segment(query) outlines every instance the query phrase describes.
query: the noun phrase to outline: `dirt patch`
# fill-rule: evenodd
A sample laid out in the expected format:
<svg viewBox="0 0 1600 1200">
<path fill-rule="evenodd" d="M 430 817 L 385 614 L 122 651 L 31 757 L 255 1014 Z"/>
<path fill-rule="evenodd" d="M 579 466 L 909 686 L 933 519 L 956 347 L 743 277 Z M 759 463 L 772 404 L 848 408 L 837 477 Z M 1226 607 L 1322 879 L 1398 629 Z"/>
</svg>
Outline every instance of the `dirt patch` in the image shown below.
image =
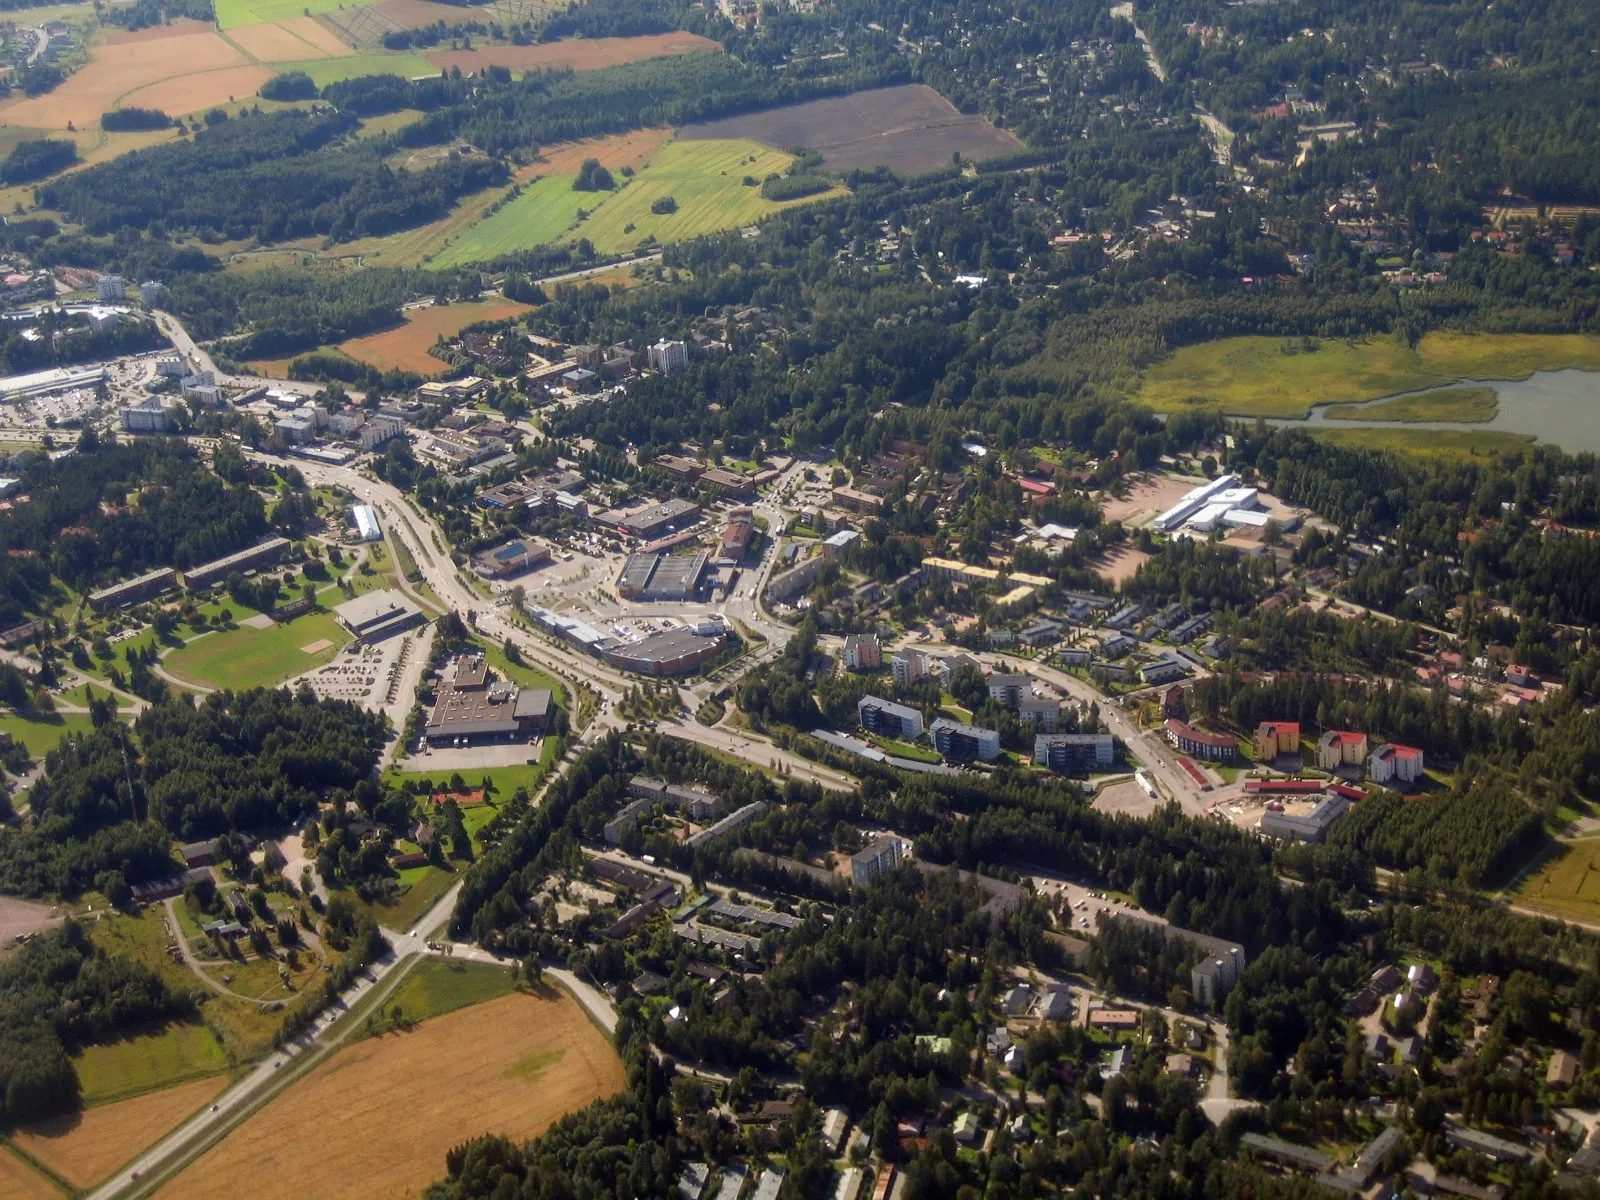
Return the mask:
<svg viewBox="0 0 1600 1200">
<path fill-rule="evenodd" d="M 526 46 L 492 45 L 472 50 L 435 52 L 424 55 L 429 63 L 446 70 L 459 67 L 463 74 L 479 73 L 492 66 L 505 67 L 514 71 L 547 70 L 558 68 L 580 71 L 599 69 L 659 57 L 705 52 L 722 52 L 721 44 L 695 34 L 677 31 L 665 34 L 626 38 L 568 39 L 552 43 Z"/>
<path fill-rule="evenodd" d="M 429 1020 L 413 1031 L 371 1039 L 342 1050 L 237 1129 L 158 1194 L 171 1200 L 241 1200 L 324 1194 L 333 1179 L 345 1200 L 413 1195 L 440 1176 L 446 1150 L 467 1138 L 494 1131 L 519 1142 L 537 1135 L 563 1115 L 622 1089 L 625 1073 L 612 1048 L 566 992 L 555 992 L 547 999 L 518 993 Z"/>
<path fill-rule="evenodd" d="M 211 23 L 184 18 L 165 25 L 150 26 L 136 31 L 120 30 L 106 34 L 102 40 L 105 45 L 112 46 L 154 41 L 194 34 L 212 32 Z"/>
<path fill-rule="evenodd" d="M 270 67 L 259 65 L 245 65 L 188 75 L 163 81 L 130 93 L 123 100 L 126 105 L 155 109 L 173 116 L 184 116 L 241 98 L 250 98 L 275 73 Z"/>
<path fill-rule="evenodd" d="M 55 1186 L 12 1153 L 0 1146 L 0 1195 L 12 1200 L 61 1200 L 61 1193 Z"/>
<path fill-rule="evenodd" d="M 533 178 L 554 175 L 576 175 L 584 161 L 593 157 L 614 173 L 624 167 L 642 168 L 662 145 L 671 139 L 671 128 L 658 128 L 546 146 L 540 151 L 539 160 L 518 172 L 518 178 L 524 182 Z"/>
<path fill-rule="evenodd" d="M 1088 565 L 1103 578 L 1115 584 L 1119 584 L 1134 575 L 1140 566 L 1149 561 L 1150 555 L 1129 545 L 1123 544 L 1111 548 L 1097 558 L 1088 560 Z"/>
<path fill-rule="evenodd" d="M 439 337 L 451 337 L 467 326 L 480 322 L 502 320 L 528 310 L 529 306 L 513 301 L 503 299 L 491 302 L 436 306 L 408 312 L 402 325 L 393 329 L 351 340 L 340 345 L 339 349 L 351 357 L 382 370 L 398 369 L 436 376 L 448 369 L 446 364 L 427 353 Z"/>
<path fill-rule="evenodd" d="M 918 84 L 877 89 L 682 127 L 677 134 L 681 140 L 750 139 L 781 149 L 801 144 L 822 153 L 824 166 L 836 171 L 884 166 L 910 175 L 948 166 L 956 152 L 964 159 L 981 160 L 1017 152 L 1025 147 L 1018 139 L 980 116 L 964 116 L 932 88 Z"/>
<path fill-rule="evenodd" d="M 309 655 L 315 655 L 331 647 L 334 643 L 329 639 L 321 639 L 301 647 L 302 652 Z"/>
<path fill-rule="evenodd" d="M 1141 818 L 1150 816 L 1159 806 L 1135 781 L 1131 780 L 1103 787 L 1096 795 L 1091 805 L 1094 810 L 1109 814 L 1122 814 Z"/>
<path fill-rule="evenodd" d="M 1191 490 L 1208 482 L 1202 478 L 1173 475 L 1156 475 L 1131 486 L 1124 497 L 1106 496 L 1101 505 L 1102 519 L 1106 522 L 1120 521 L 1124 526 L 1137 527 L 1170 508 Z"/>
<path fill-rule="evenodd" d="M 96 1185 L 220 1094 L 228 1084 L 227 1078 L 215 1076 L 21 1128 L 13 1138 L 20 1147 L 75 1186 L 85 1189 Z M 4 1187 L 0 1178 L 0 1193 L 11 1195 Z"/>
<path fill-rule="evenodd" d="M 24 934 L 37 933 L 61 924 L 64 918 L 50 906 L 10 897 L 0 896 L 0 944 L 13 944 L 16 937 Z"/>
</svg>

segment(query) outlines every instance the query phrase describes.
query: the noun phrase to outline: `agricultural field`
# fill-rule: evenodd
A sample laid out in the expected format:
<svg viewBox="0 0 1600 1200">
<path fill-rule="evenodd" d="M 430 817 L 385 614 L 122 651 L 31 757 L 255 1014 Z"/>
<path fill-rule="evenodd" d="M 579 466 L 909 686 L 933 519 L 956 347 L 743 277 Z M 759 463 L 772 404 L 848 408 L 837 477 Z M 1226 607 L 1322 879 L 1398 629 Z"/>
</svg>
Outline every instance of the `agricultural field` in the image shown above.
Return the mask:
<svg viewBox="0 0 1600 1200">
<path fill-rule="evenodd" d="M 1299 418 L 1315 404 L 1365 401 L 1469 379 L 1522 378 L 1536 370 L 1575 367 L 1600 370 L 1600 337 L 1589 335 L 1466 335 L 1435 332 L 1425 335 L 1415 350 L 1390 337 L 1375 337 L 1360 341 L 1320 340 L 1313 351 L 1297 350 L 1298 340 L 1269 337 L 1228 338 L 1180 348 L 1170 358 L 1148 370 L 1136 399 L 1158 411 L 1170 412 L 1192 407 L 1218 407 L 1231 415 Z"/>
<path fill-rule="evenodd" d="M 84 1105 L 90 1108 L 221 1073 L 228 1067 L 227 1056 L 211 1030 L 203 1024 L 175 1022 L 160 1031 L 86 1048 L 74 1061 L 83 1089 Z"/>
<path fill-rule="evenodd" d="M 664 34 L 618 38 L 579 38 L 526 46 L 518 46 L 506 43 L 489 43 L 470 50 L 447 50 L 427 53 L 427 61 L 440 70 L 459 68 L 463 74 L 480 73 L 492 66 L 504 67 L 520 74 L 533 70 L 570 69 L 576 71 L 594 70 L 655 58 L 695 53 L 722 52 L 721 44 L 701 36 L 680 30 Z"/>
<path fill-rule="evenodd" d="M 339 57 L 281 63 L 281 71 L 303 71 L 320 87 L 345 80 L 369 75 L 393 74 L 408 78 L 437 74 L 436 70 L 420 55 L 403 52 L 394 53 L 368 52 Z"/>
<path fill-rule="evenodd" d="M 330 661 L 351 638 L 330 613 L 312 612 L 285 623 L 274 622 L 264 629 L 242 624 L 232 630 L 200 636 L 165 657 L 163 667 L 181 680 L 216 689 L 229 688 L 242 689 L 280 684 Z"/>
<path fill-rule="evenodd" d="M 957 152 L 965 160 L 980 161 L 1021 151 L 1025 146 L 1013 135 L 996 127 L 983 117 L 964 115 L 929 86 L 913 84 L 871 90 L 686 126 L 679 130 L 680 141 L 747 139 L 778 147 L 806 146 L 821 153 L 824 167 L 836 171 L 883 166 L 908 175 L 948 166 Z"/>
<path fill-rule="evenodd" d="M 355 54 L 355 50 L 314 17 L 302 15 L 276 23 L 251 25 L 229 30 L 224 36 L 256 61 L 267 63 L 288 63 L 334 57 L 346 57 Z"/>
<path fill-rule="evenodd" d="M 1570 918 L 1589 921 L 1600 920 L 1600 838 L 1591 837 L 1560 844 L 1556 850 L 1522 879 L 1513 898 L 1515 902 Z"/>
<path fill-rule="evenodd" d="M 217 0 L 214 6 L 219 27 L 224 30 L 265 23 L 275 23 L 304 15 L 313 15 L 334 10 L 341 6 L 340 0 Z"/>
<path fill-rule="evenodd" d="M 388 1011 L 399 1005 L 405 1022 L 415 1023 L 510 994 L 515 990 L 511 974 L 507 969 L 482 963 L 461 962 L 429 957 L 415 969 L 384 1004 Z"/>
<path fill-rule="evenodd" d="M 1415 422 L 1421 421 L 1484 422 L 1492 420 L 1499 410 L 1496 391 L 1490 386 L 1474 386 L 1442 389 L 1430 392 L 1398 397 L 1368 405 L 1334 405 L 1327 410 L 1326 417 L 1336 420 Z"/>
<path fill-rule="evenodd" d="M 382 370 L 399 369 L 426 375 L 440 374 L 448 369 L 445 363 L 431 356 L 428 351 L 440 337 L 452 337 L 466 327 L 480 322 L 504 320 L 530 310 L 530 306 L 502 298 L 492 301 L 439 305 L 408 311 L 402 324 L 396 328 L 350 340 L 341 344 L 338 349 L 351 357 Z"/>
<path fill-rule="evenodd" d="M 195 21 L 161 27 L 160 35 L 116 40 L 109 38 L 92 48 L 89 63 L 47 94 L 31 98 L 19 96 L 0 103 L 0 122 L 54 132 L 66 129 L 69 123 L 80 130 L 97 128 L 102 113 L 126 103 L 153 107 L 158 100 L 165 111 L 181 116 L 252 93 L 275 72 L 254 62 L 221 35 Z"/>
<path fill-rule="evenodd" d="M 560 163 L 571 166 L 572 174 L 552 174 L 524 188 L 522 194 L 465 231 L 433 260 L 435 266 L 448 267 L 482 260 L 540 244 L 587 238 L 601 254 L 636 249 L 649 238 L 665 244 L 750 224 L 782 209 L 843 194 L 843 190 L 786 202 L 771 202 L 742 180 L 784 171 L 793 161 L 792 156 L 749 141 L 725 141 L 667 142 L 651 155 L 630 180 L 617 175 L 618 188 L 610 193 L 574 192 L 570 185 L 584 156 L 581 151 L 561 152 Z M 650 210 L 653 202 L 671 196 L 677 203 L 677 212 L 657 215 Z M 579 208 L 589 214 L 579 221 Z"/>
<path fill-rule="evenodd" d="M 36 1171 L 14 1153 L 0 1145 L 0 1194 L 11 1200 L 61 1200 L 62 1194 L 45 1176 Z"/>
<path fill-rule="evenodd" d="M 214 1099 L 227 1085 L 227 1078 L 217 1075 L 122 1101 L 102 1105 L 19 1129 L 12 1137 L 17 1146 L 74 1187 L 86 1189 L 95 1186 Z M 10 1196 L 17 1194 L 7 1190 L 4 1175 L 0 1172 L 0 1194 Z"/>
<path fill-rule="evenodd" d="M 386 1034 L 345 1047 L 226 1137 L 157 1195 L 172 1200 L 227 1200 L 321 1194 L 329 1178 L 341 1180 L 341 1195 L 354 1199 L 414 1194 L 439 1176 L 446 1150 L 468 1137 L 494 1131 L 519 1142 L 536 1135 L 562 1116 L 621 1089 L 625 1074 L 612 1048 L 570 996 L 553 990 L 545 995 L 513 994 L 436 1017 L 407 1032 Z"/>
</svg>

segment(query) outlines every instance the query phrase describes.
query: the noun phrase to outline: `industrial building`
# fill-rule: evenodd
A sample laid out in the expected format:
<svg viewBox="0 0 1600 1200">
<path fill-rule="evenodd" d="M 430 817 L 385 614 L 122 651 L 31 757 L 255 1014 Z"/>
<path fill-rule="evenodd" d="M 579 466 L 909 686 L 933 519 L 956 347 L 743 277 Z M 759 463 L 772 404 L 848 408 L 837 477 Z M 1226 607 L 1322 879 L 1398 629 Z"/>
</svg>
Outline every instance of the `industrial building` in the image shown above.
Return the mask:
<svg viewBox="0 0 1600 1200">
<path fill-rule="evenodd" d="M 868 695 L 858 699 L 858 719 L 862 728 L 887 736 L 913 740 L 921 736 L 924 727 L 921 711 L 874 696 Z"/>
<path fill-rule="evenodd" d="M 710 555 L 706 551 L 687 554 L 657 554 L 635 553 L 627 559 L 617 581 L 617 593 L 624 599 L 638 601 L 686 601 L 695 599 L 700 590 L 701 581 L 710 562 Z"/>
<path fill-rule="evenodd" d="M 233 573 L 241 573 L 267 565 L 275 564 L 290 547 L 290 540 L 277 535 L 241 551 L 186 570 L 183 577 L 185 587 L 191 591 L 197 591 L 224 581 Z"/>
<path fill-rule="evenodd" d="M 374 542 L 382 539 L 382 532 L 374 507 L 367 504 L 359 504 L 352 507 L 352 515 L 359 542 Z"/>
<path fill-rule="evenodd" d="M 1280 839 L 1320 843 L 1325 839 L 1328 828 L 1350 807 L 1350 799 L 1335 793 L 1322 799 L 1309 814 L 1300 816 L 1269 810 L 1263 814 L 1259 827 L 1261 834 Z"/>
<path fill-rule="evenodd" d="M 1092 768 L 1109 768 L 1114 763 L 1114 738 L 1109 734 L 1044 734 L 1036 735 L 1034 743 L 1034 760 L 1037 765 L 1045 766 L 1054 771 L 1065 773 L 1086 772 Z"/>
<path fill-rule="evenodd" d="M 473 557 L 474 570 L 484 578 L 501 579 L 513 577 L 551 561 L 551 552 L 548 546 L 519 539 L 493 549 L 481 552 Z"/>
<path fill-rule="evenodd" d="M 551 689 L 522 687 L 510 682 L 492 680 L 482 656 L 462 656 L 449 666 L 423 733 L 429 742 L 437 745 L 518 740 L 544 731 L 548 726 L 552 697 Z"/>
<path fill-rule="evenodd" d="M 171 568 L 160 568 L 90 593 L 88 597 L 89 607 L 96 612 L 104 612 L 160 595 L 176 586 L 176 572 Z"/>
<path fill-rule="evenodd" d="M 992 761 L 1000 756 L 999 732 L 939 717 L 928 728 L 935 746 L 945 758 L 956 761 L 982 760 Z"/>
<path fill-rule="evenodd" d="M 354 598 L 335 607 L 334 614 L 339 623 L 360 642 L 375 643 L 423 623 L 424 617 L 420 609 L 403 594 L 393 589 L 385 589 Z"/>
</svg>

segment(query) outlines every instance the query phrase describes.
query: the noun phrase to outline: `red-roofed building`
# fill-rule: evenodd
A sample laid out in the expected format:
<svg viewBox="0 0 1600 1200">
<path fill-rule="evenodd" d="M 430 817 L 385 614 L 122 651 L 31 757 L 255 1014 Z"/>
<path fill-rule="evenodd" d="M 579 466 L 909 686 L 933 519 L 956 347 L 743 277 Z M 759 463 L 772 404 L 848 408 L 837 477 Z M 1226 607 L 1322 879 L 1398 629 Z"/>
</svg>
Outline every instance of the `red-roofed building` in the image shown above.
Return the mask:
<svg viewBox="0 0 1600 1200">
<path fill-rule="evenodd" d="M 1405 785 L 1417 782 L 1423 774 L 1424 755 L 1421 749 L 1390 743 L 1379 747 L 1371 753 L 1368 759 L 1368 775 L 1375 783 L 1386 784 L 1394 780 Z"/>
<path fill-rule="evenodd" d="M 1253 747 L 1256 761 L 1270 762 L 1280 755 L 1298 753 L 1300 743 L 1298 722 L 1269 721 L 1260 723 L 1255 733 Z"/>
<path fill-rule="evenodd" d="M 1328 730 L 1318 739 L 1316 750 L 1316 761 L 1319 769 L 1330 771 L 1341 765 L 1360 765 L 1368 755 L 1368 740 L 1365 733 L 1349 731 Z"/>
<path fill-rule="evenodd" d="M 1169 719 L 1165 722 L 1165 729 L 1169 739 L 1180 751 L 1198 758 L 1213 761 L 1231 761 L 1237 756 L 1238 748 L 1236 739 L 1195 729 L 1181 720 Z"/>
<path fill-rule="evenodd" d="M 1248 793 L 1259 794 L 1308 795 L 1321 793 L 1325 786 L 1322 781 L 1313 779 L 1270 779 L 1268 780 L 1250 780 L 1245 783 L 1244 790 Z"/>
</svg>

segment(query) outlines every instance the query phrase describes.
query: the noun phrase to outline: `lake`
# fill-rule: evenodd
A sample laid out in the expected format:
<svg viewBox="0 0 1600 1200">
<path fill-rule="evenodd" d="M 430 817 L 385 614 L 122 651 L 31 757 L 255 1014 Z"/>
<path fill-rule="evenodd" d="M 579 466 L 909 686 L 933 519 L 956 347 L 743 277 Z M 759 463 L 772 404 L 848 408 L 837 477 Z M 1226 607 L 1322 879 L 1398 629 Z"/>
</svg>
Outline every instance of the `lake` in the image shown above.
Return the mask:
<svg viewBox="0 0 1600 1200">
<path fill-rule="evenodd" d="M 1314 405 L 1306 419 L 1267 418 L 1267 423 L 1277 426 L 1315 426 L 1327 428 L 1377 428 L 1419 430 L 1489 430 L 1534 436 L 1538 441 L 1554 444 L 1569 452 L 1600 452 L 1600 373 L 1573 369 L 1537 372 L 1525 380 L 1503 381 L 1466 379 L 1405 395 L 1424 395 L 1460 387 L 1487 386 L 1497 392 L 1498 412 L 1491 422 L 1416 421 L 1404 422 L 1328 418 L 1329 404 Z M 1359 409 L 1397 398 L 1388 395 L 1379 399 L 1347 405 L 1351 409 Z"/>
</svg>

